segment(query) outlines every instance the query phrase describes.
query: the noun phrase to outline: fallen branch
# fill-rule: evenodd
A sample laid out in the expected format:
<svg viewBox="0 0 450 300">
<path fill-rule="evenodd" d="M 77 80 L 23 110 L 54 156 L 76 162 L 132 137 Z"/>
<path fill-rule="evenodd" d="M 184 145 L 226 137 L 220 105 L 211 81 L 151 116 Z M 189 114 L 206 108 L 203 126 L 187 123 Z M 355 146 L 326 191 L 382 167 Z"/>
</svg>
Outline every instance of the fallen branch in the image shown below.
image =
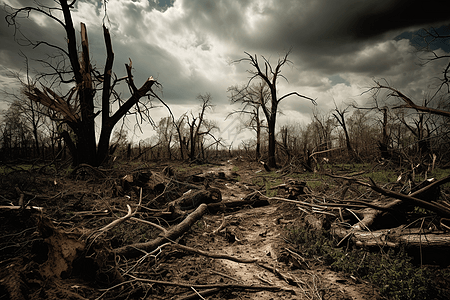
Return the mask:
<svg viewBox="0 0 450 300">
<path fill-rule="evenodd" d="M 434 202 L 431 203 L 414 197 L 402 194 L 397 192 L 386 190 L 376 185 L 376 184 L 373 180 L 369 178 L 372 181 L 370 186 L 373 190 L 378 192 L 383 195 L 397 199 L 407 202 L 412 203 L 423 208 L 430 210 L 445 218 L 450 218 L 450 209 L 438 203 Z"/>
<path fill-rule="evenodd" d="M 425 192 L 431 189 L 435 188 L 439 186 L 447 183 L 450 182 L 450 175 L 446 177 L 436 181 L 410 194 L 409 196 L 413 197 L 420 198 L 420 196 L 425 194 Z"/>
<path fill-rule="evenodd" d="M 402 99 L 405 103 L 405 104 L 394 107 L 394 109 L 399 108 L 410 108 L 414 109 L 418 111 L 425 112 L 432 114 L 434 114 L 446 117 L 450 117 L 450 111 L 447 111 L 424 106 L 421 106 L 416 104 L 408 97 L 404 94 L 398 90 L 389 86 L 383 85 L 378 82 L 376 82 L 377 86 L 376 89 L 386 89 L 392 91 L 392 93 L 388 96 L 393 96 Z"/>
<path fill-rule="evenodd" d="M 198 292 L 197 291 L 194 287 L 191 286 L 191 289 L 203 300 L 207 300 Z"/>
<path fill-rule="evenodd" d="M 149 253 L 145 253 L 145 254 L 143 257 L 139 258 L 137 262 L 124 273 L 123 275 L 125 275 L 129 273 L 133 270 L 140 264 L 144 261 L 145 261 L 147 257 L 151 256 L 155 258 L 155 260 L 160 253 L 161 253 L 161 249 L 166 246 L 171 244 L 169 243 L 165 243 Z M 154 253 L 159 251 L 159 253 L 155 255 Z"/>
<path fill-rule="evenodd" d="M 17 193 L 19 194 L 19 202 L 18 202 L 20 207 L 23 209 L 25 208 L 24 198 L 25 196 L 23 192 L 16 186 L 15 188 Z"/>
<path fill-rule="evenodd" d="M 197 293 L 195 292 L 188 295 L 179 297 L 177 300 L 194 300 L 198 299 L 199 295 L 197 294 L 199 294 L 204 297 L 218 292 L 219 290 L 220 292 L 220 288 L 211 288 L 213 289 L 208 289 L 201 291 Z"/>
<path fill-rule="evenodd" d="M 288 248 L 285 248 L 285 250 L 289 252 L 292 255 L 299 260 L 309 269 L 310 269 L 310 268 L 306 260 L 301 256 L 297 253 L 293 251 Z"/>
<path fill-rule="evenodd" d="M 122 255 L 130 258 L 135 257 L 143 253 L 141 250 L 148 252 L 151 252 L 166 241 L 175 240 L 191 227 L 196 222 L 206 213 L 207 209 L 207 204 L 201 204 L 198 208 L 189 215 L 179 224 L 170 229 L 162 236 L 150 241 L 142 243 L 137 243 L 129 245 L 124 246 L 113 250 L 115 254 Z"/>
<path fill-rule="evenodd" d="M 120 218 L 113 221 L 107 225 L 100 229 L 96 230 L 89 235 L 86 240 L 86 245 L 88 245 L 86 249 L 89 249 L 92 244 L 100 235 L 104 233 L 130 218 L 130 217 L 134 215 L 132 212 L 130 205 L 127 204 L 128 212 L 125 216 Z"/>
<path fill-rule="evenodd" d="M 102 298 L 105 294 L 109 292 L 109 291 L 126 284 L 131 283 L 136 281 L 133 279 L 131 280 L 122 282 L 118 284 L 108 288 L 104 289 L 100 289 L 99 291 L 103 291 L 103 293 L 98 297 L 93 300 L 98 300 Z"/>
<path fill-rule="evenodd" d="M 115 220 L 110 223 L 102 228 L 97 230 L 92 234 L 96 234 L 96 233 L 100 234 L 109 230 L 123 222 L 128 219 L 133 215 L 130 205 L 127 204 L 127 207 L 128 211 L 126 215 L 125 216 Z"/>
</svg>

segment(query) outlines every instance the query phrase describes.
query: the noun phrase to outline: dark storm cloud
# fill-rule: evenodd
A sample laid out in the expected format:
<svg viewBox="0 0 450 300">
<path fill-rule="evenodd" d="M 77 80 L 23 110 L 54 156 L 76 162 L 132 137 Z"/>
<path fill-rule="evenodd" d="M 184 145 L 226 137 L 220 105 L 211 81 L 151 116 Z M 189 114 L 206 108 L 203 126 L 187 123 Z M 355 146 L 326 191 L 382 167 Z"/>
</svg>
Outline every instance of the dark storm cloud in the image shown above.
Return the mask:
<svg viewBox="0 0 450 300">
<path fill-rule="evenodd" d="M 7 78 L 14 76 L 19 73 L 22 75 L 26 74 L 27 70 L 32 74 L 39 71 L 42 72 L 44 64 L 38 60 L 49 62 L 61 53 L 58 50 L 45 44 L 34 47 L 33 44 L 42 41 L 64 48 L 65 44 L 65 32 L 60 24 L 49 18 L 40 16 L 37 14 L 31 14 L 23 13 L 18 16 L 17 21 L 17 26 L 7 23 L 6 18 L 12 11 L 8 6 L 2 6 L 0 10 L 0 38 L 1 42 L 0 51 L 0 76 Z M 6 80 L 7 84 L 1 84 L 0 90 L 9 90 L 20 87 L 18 81 Z M 31 5 L 30 1 L 22 1 L 22 5 L 18 4 L 16 7 Z M 54 1 L 43 1 L 44 5 L 54 6 Z"/>
<path fill-rule="evenodd" d="M 413 1 L 395 0 L 389 1 L 369 0 L 363 1 L 347 0 L 339 1 L 317 0 L 309 1 L 296 1 L 278 2 L 276 6 L 265 10 L 268 20 L 267 25 L 258 36 L 259 44 L 274 45 L 280 44 L 285 46 L 291 42 L 294 48 L 307 49 L 311 48 L 322 53 L 337 53 L 351 51 L 349 44 L 353 46 L 357 43 L 378 40 L 393 32 L 437 24 L 450 23 L 450 15 L 447 10 L 442 7 L 442 1 L 428 1 L 425 6 L 424 1 Z"/>
<path fill-rule="evenodd" d="M 77 10 L 74 14 L 77 36 L 79 37 L 79 21 L 87 22 L 92 60 L 101 71 L 105 61 L 104 46 L 101 25 L 103 20 L 110 29 L 115 55 L 114 70 L 119 77 L 125 75 L 124 63 L 132 58 L 136 85 L 142 84 L 149 76 L 153 76 L 164 85 L 164 98 L 168 103 L 197 104 L 196 97 L 199 93 L 212 93 L 216 105 L 228 103 L 226 90 L 228 86 L 246 83 L 250 75 L 244 72 L 252 67 L 247 63 L 233 64 L 228 63 L 246 57 L 244 51 L 266 57 L 273 63 L 291 47 L 292 51 L 289 57 L 294 64 L 282 70 L 289 82 L 280 86 L 282 93 L 297 90 L 303 94 L 303 87 L 310 88 L 307 95 L 315 98 L 317 93 L 325 93 L 340 83 L 352 88 L 352 95 L 360 94 L 350 81 L 353 77 L 344 75 L 349 73 L 368 78 L 401 74 L 414 74 L 410 71 L 415 67 L 408 40 L 394 40 L 399 34 L 432 25 L 449 24 L 450 14 L 437 2 L 393 0 L 342 0 L 338 1 L 322 0 L 247 0 L 243 1 L 211 0 L 144 1 L 140 0 L 127 1 L 109 0 L 107 6 L 107 18 L 103 19 L 104 12 L 101 1 L 77 1 Z M 60 27 L 40 19 L 32 19 L 22 26 L 31 36 L 64 46 L 65 34 Z M 23 60 L 16 55 L 19 50 L 26 51 L 11 40 L 11 29 L 0 26 L 2 66 L 13 69 L 23 69 Z M 284 103 L 287 110 L 309 111 L 310 102 L 289 100 Z M 45 57 L 47 49 L 42 47 L 30 53 L 30 57 Z M 30 1 L 23 0 L 16 6 L 30 5 Z M 345 93 L 344 87 L 340 86 L 337 92 Z"/>
<path fill-rule="evenodd" d="M 445 3 L 442 1 L 412 1 L 398 0 L 396 1 L 378 1 L 377 5 L 373 4 L 373 9 L 363 9 L 361 15 L 355 16 L 354 21 L 351 27 L 354 37 L 358 39 L 365 39 L 369 37 L 377 36 L 393 30 L 406 29 L 409 27 L 415 27 L 428 26 L 434 24 L 446 23 L 450 21 L 450 16 Z"/>
<path fill-rule="evenodd" d="M 295 64 L 311 70 L 318 70 L 331 75 L 339 71 L 368 72 L 373 75 L 391 68 L 393 63 L 392 58 L 388 58 L 390 50 L 395 51 L 394 45 L 379 50 L 372 58 L 363 58 L 362 52 L 378 43 L 393 39 L 403 31 L 416 30 L 422 27 L 437 26 L 441 24 L 450 24 L 450 16 L 440 1 L 430 1 L 425 4 L 421 1 L 393 0 L 389 1 L 369 0 L 364 1 L 348 0 L 338 1 L 320 0 L 252 1 L 182 1 L 183 17 L 170 25 L 171 32 L 187 30 L 196 33 L 198 40 L 214 38 L 228 42 L 228 55 L 232 61 L 244 57 L 244 51 L 276 59 L 292 47 L 291 59 Z M 359 60 L 353 59 L 359 55 Z"/>
</svg>

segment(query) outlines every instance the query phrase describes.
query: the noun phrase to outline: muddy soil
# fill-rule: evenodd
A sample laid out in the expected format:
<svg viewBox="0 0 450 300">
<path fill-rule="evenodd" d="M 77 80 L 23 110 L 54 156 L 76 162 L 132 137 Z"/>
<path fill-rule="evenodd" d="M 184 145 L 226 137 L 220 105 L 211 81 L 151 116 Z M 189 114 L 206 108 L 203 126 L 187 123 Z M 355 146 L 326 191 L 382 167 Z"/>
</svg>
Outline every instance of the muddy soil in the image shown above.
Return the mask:
<svg viewBox="0 0 450 300">
<path fill-rule="evenodd" d="M 102 178 L 88 172 L 70 179 L 63 175 L 17 173 L 2 179 L 2 205 L 17 204 L 19 196 L 16 187 L 25 192 L 25 199 L 30 205 L 42 207 L 42 212 L 29 209 L 0 209 L 0 299 L 201 299 L 195 293 L 210 290 L 205 299 L 378 299 L 377 289 L 369 284 L 332 271 L 318 258 L 308 259 L 300 266 L 297 259 L 303 255 L 285 237 L 287 231 L 296 226 L 304 226 L 302 212 L 295 204 L 282 201 L 270 201 L 270 205 L 259 207 L 245 206 L 207 214 L 176 242 L 209 253 L 226 255 L 246 259 L 256 259 L 257 263 L 243 263 L 191 253 L 167 246 L 154 253 L 144 253 L 136 259 L 128 259 L 114 255 L 112 249 L 128 244 L 145 241 L 157 237 L 159 233 L 149 226 L 130 220 L 105 233 L 89 239 L 92 232 L 125 215 L 128 205 L 135 207 L 139 197 L 136 188 L 117 192 L 129 170 L 124 166 Z M 178 176 L 176 182 L 189 182 L 196 185 L 203 184 L 220 189 L 223 202 L 238 201 L 256 190 L 266 191 L 255 183 L 263 180 L 264 168 L 259 164 L 233 159 L 213 164 L 193 166 L 170 163 L 171 168 Z M 153 177 L 149 178 L 153 190 L 169 165 L 153 165 L 147 168 L 153 172 Z M 181 195 L 187 188 L 177 190 L 166 187 L 166 202 Z M 151 218 L 153 208 L 141 209 L 137 217 L 157 222 Z M 142 206 L 154 202 L 150 190 L 144 188 Z M 207 178 L 206 182 L 194 182 L 193 178 Z M 175 224 L 159 220 L 162 227 Z M 272 289 L 260 289 L 256 286 L 274 287 Z M 280 188 L 278 196 L 286 196 Z M 80 251 L 84 247 L 90 247 L 89 251 Z M 202 290 L 201 285 L 213 285 Z M 223 229 L 215 233 L 223 223 Z"/>
</svg>

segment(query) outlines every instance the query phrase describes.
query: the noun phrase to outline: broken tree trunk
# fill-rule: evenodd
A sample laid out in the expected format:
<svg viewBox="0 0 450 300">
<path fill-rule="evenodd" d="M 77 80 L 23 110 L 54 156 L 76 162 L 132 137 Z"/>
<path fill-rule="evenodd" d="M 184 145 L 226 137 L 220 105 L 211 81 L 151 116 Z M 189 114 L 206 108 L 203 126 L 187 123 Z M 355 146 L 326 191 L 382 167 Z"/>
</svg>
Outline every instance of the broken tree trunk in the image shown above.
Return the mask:
<svg viewBox="0 0 450 300">
<path fill-rule="evenodd" d="M 418 248 L 433 247 L 450 247 L 450 234 L 443 231 L 434 231 L 417 228 L 407 228 L 403 225 L 397 228 L 372 231 L 367 231 L 355 230 L 354 228 L 348 229 L 342 228 L 334 225 L 332 229 L 332 234 L 342 239 L 338 244 L 342 244 L 345 240 L 350 239 L 355 245 L 368 247 L 377 246 L 381 247 L 385 246 L 390 247 L 397 248 L 401 246 Z"/>
<path fill-rule="evenodd" d="M 222 201 L 222 195 L 220 190 L 215 188 L 207 188 L 209 189 L 195 190 L 190 190 L 182 195 L 181 197 L 175 200 L 168 204 L 168 207 L 174 206 L 182 210 L 186 210 L 193 209 L 197 207 L 201 204 L 217 203 Z"/>
</svg>

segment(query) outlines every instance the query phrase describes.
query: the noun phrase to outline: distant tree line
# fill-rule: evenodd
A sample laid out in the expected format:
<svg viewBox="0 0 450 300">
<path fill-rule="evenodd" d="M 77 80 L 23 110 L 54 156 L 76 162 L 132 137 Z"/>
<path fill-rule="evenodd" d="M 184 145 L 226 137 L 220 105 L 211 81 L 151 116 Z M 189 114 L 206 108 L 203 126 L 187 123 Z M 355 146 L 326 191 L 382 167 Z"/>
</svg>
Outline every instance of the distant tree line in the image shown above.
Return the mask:
<svg viewBox="0 0 450 300">
<path fill-rule="evenodd" d="M 376 89 L 373 105 L 369 107 L 358 107 L 347 105 L 344 110 L 336 107 L 333 111 L 323 112 L 314 109 L 309 123 L 291 123 L 279 127 L 276 136 L 277 150 L 276 155 L 278 164 L 300 163 L 314 171 L 327 162 L 336 163 L 368 162 L 388 160 L 400 165 L 408 166 L 422 164 L 448 165 L 450 160 L 450 120 L 448 116 L 417 111 L 384 103 L 379 108 L 383 98 Z M 197 96 L 200 104 L 196 112 L 187 112 L 176 119 L 170 115 L 161 119 L 155 126 L 155 134 L 148 139 L 132 144 L 127 131 L 123 128 L 116 130 L 111 140 L 110 159 L 133 160 L 172 160 L 213 161 L 216 157 L 227 158 L 240 155 L 246 159 L 258 161 L 268 159 L 268 130 L 263 121 L 255 127 L 256 106 L 248 116 L 247 129 L 253 130 L 259 126 L 259 137 L 255 134 L 253 138 L 241 141 L 232 148 L 219 138 L 219 128 L 214 122 L 208 119 L 208 113 L 212 106 L 212 96 L 207 94 Z M 48 160 L 71 157 L 60 134 L 63 128 L 59 128 L 49 118 L 47 109 L 43 106 L 35 106 L 24 105 L 25 100 L 10 103 L 9 109 L 3 112 L 0 127 L 0 156 L 3 162 L 18 160 L 43 159 Z M 445 112 L 450 110 L 447 98 L 443 97 L 436 108 Z"/>
<path fill-rule="evenodd" d="M 0 133 L 0 159 L 4 162 L 27 159 L 55 160 L 70 157 L 72 165 L 89 164 L 95 167 L 108 164 L 118 158 L 132 160 L 173 159 L 194 161 L 205 161 L 214 157 L 229 155 L 240 155 L 254 160 L 266 162 L 268 167 L 273 168 L 290 164 L 302 164 L 307 171 L 318 170 L 324 162 L 364 162 L 388 160 L 398 164 L 421 165 L 448 164 L 450 144 L 450 75 L 450 63 L 446 54 L 438 51 L 434 44 L 438 42 L 448 43 L 449 37 L 434 29 L 424 30 L 417 48 L 421 53 L 430 54 L 423 63 L 438 62 L 444 66 L 440 83 L 433 93 L 423 99 L 412 99 L 387 83 L 375 82 L 371 91 L 374 100 L 367 107 L 357 107 L 351 103 L 342 103 L 326 113 L 314 109 L 310 124 L 291 123 L 281 126 L 276 122 L 282 100 L 294 96 L 316 103 L 314 99 L 294 91 L 283 95 L 278 94 L 277 82 L 284 79 L 283 67 L 293 63 L 288 59 L 291 49 L 280 57 L 275 66 L 263 56 L 252 55 L 245 51 L 246 56 L 233 63 L 248 63 L 250 78 L 246 83 L 230 87 L 228 91 L 231 103 L 241 107 L 230 113 L 229 117 L 238 116 L 245 120 L 245 127 L 255 132 L 255 137 L 232 146 L 226 144 L 218 137 L 219 127 L 206 116 L 213 105 L 211 94 L 199 94 L 198 99 L 201 103 L 198 111 L 187 111 L 177 119 L 170 113 L 170 109 L 154 90 L 162 85 L 150 76 L 139 88 L 134 81 L 132 60 L 125 64 L 125 76 L 118 76 L 113 70 L 114 57 L 113 46 L 109 29 L 103 24 L 103 36 L 105 47 L 105 61 L 103 71 L 91 64 L 87 28 L 82 22 L 79 30 L 75 28 L 71 13 L 78 1 L 58 0 L 51 7 L 37 3 L 17 9 L 5 4 L 7 24 L 15 28 L 15 37 L 34 47 L 47 47 L 51 60 L 36 60 L 44 64 L 45 70 L 33 79 L 27 74 L 25 81 L 20 74 L 15 75 L 23 87 L 19 95 L 9 95 L 10 107 L 1 114 Z M 66 37 L 61 45 L 28 38 L 18 22 L 32 14 L 44 16 L 65 30 Z M 147 121 L 155 126 L 155 135 L 151 138 L 132 145 L 127 133 L 119 124 L 129 115 L 136 117 L 137 125 Z M 149 113 L 155 100 L 164 105 L 170 114 L 155 124 Z M 127 94 L 123 94 L 116 89 L 121 84 L 126 85 Z"/>
</svg>

